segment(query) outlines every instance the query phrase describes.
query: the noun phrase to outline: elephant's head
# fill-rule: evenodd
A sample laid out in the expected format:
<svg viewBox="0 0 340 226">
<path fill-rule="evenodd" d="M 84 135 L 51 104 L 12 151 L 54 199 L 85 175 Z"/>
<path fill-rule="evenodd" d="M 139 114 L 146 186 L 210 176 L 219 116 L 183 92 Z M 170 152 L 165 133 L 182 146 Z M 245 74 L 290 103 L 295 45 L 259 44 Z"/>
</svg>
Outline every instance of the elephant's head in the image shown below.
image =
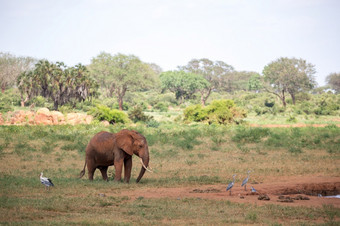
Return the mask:
<svg viewBox="0 0 340 226">
<path fill-rule="evenodd" d="M 143 176 L 149 164 L 149 154 L 148 145 L 145 137 L 139 133 L 137 131 L 124 129 L 125 130 L 122 130 L 116 134 L 116 142 L 119 148 L 120 148 L 126 152 L 127 154 L 132 155 L 134 154 L 141 158 L 142 167 L 140 171 L 139 175 L 136 181 L 138 183 Z"/>
</svg>

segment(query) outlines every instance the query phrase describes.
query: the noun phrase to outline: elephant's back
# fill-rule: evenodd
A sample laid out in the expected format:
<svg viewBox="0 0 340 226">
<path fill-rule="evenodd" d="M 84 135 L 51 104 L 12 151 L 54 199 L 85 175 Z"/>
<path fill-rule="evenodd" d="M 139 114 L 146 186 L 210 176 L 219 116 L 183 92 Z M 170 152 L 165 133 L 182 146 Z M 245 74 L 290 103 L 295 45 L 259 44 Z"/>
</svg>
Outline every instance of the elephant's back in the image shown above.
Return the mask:
<svg viewBox="0 0 340 226">
<path fill-rule="evenodd" d="M 113 146 L 115 135 L 112 133 L 104 131 L 100 131 L 102 132 L 97 133 L 90 141 L 88 145 L 87 149 L 91 150 L 91 152 L 101 152 L 102 150 L 106 150 L 106 151 L 112 148 Z"/>
</svg>

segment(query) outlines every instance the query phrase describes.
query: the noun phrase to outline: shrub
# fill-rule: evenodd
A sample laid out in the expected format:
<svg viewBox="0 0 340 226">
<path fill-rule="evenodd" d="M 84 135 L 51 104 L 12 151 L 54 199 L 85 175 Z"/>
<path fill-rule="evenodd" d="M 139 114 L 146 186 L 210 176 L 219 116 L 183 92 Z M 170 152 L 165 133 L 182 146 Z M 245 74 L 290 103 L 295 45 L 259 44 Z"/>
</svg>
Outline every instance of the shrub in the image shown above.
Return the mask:
<svg viewBox="0 0 340 226">
<path fill-rule="evenodd" d="M 110 109 L 109 107 L 102 105 L 98 105 L 95 107 L 91 108 L 91 111 L 90 109 L 89 114 L 93 115 L 93 117 L 101 121 L 105 120 L 109 122 L 110 124 L 119 123 L 125 123 L 129 122 L 128 116 L 123 112 L 116 109 Z"/>
<path fill-rule="evenodd" d="M 168 104 L 167 104 L 163 102 L 159 102 L 153 107 L 156 109 L 160 110 L 162 112 L 167 112 L 168 110 Z"/>
<path fill-rule="evenodd" d="M 234 142 L 243 143 L 253 143 L 253 142 L 257 143 L 261 141 L 262 139 L 263 138 L 268 137 L 270 134 L 270 130 L 267 128 L 252 128 L 238 127 L 236 130 L 235 134 L 232 138 L 232 139 Z"/>
<path fill-rule="evenodd" d="M 150 120 L 146 123 L 147 127 L 158 128 L 160 125 L 161 124 L 157 121 L 153 119 Z"/>
<path fill-rule="evenodd" d="M 58 110 L 64 114 L 69 113 L 73 111 L 72 107 L 68 105 L 62 105 L 64 106 L 60 106 L 59 105 Z"/>
<path fill-rule="evenodd" d="M 130 108 L 129 107 L 128 104 L 124 102 L 123 105 L 123 110 L 126 111 Z M 116 102 L 113 106 L 113 108 L 118 110 L 119 108 L 119 104 L 117 103 Z"/>
<path fill-rule="evenodd" d="M 238 123 L 240 119 L 246 118 L 246 112 L 243 110 L 236 107 L 233 100 L 228 100 L 214 100 L 211 104 L 206 107 L 202 107 L 201 105 L 196 105 L 187 107 L 184 111 L 185 120 L 190 121 L 197 121 L 195 122 L 205 121 L 211 124 L 228 124 L 233 122 Z"/>
<path fill-rule="evenodd" d="M 0 112 L 4 113 L 7 112 L 12 111 L 15 109 L 10 105 L 6 103 L 2 102 L 1 103 L 1 98 L 0 101 Z"/>
<path fill-rule="evenodd" d="M 139 106 L 135 106 L 132 110 L 129 111 L 128 115 L 130 119 L 134 122 L 143 121 L 141 122 L 146 122 L 150 121 L 153 117 L 152 116 L 148 116 L 143 113 L 143 109 L 142 106 L 138 105 Z"/>
<path fill-rule="evenodd" d="M 45 107 L 45 103 L 48 101 L 42 96 L 38 96 L 34 97 L 32 101 L 30 103 L 34 104 L 36 107 Z"/>
<path fill-rule="evenodd" d="M 191 105 L 184 109 L 184 120 L 189 121 L 195 121 L 197 122 L 206 120 L 208 118 L 207 111 L 200 105 Z"/>
<path fill-rule="evenodd" d="M 233 118 L 233 115 L 232 108 L 236 106 L 232 100 L 215 100 L 208 106 L 207 107 L 208 117 L 209 119 L 208 120 L 209 124 L 215 123 L 222 124 L 226 124 L 231 122 Z"/>
</svg>

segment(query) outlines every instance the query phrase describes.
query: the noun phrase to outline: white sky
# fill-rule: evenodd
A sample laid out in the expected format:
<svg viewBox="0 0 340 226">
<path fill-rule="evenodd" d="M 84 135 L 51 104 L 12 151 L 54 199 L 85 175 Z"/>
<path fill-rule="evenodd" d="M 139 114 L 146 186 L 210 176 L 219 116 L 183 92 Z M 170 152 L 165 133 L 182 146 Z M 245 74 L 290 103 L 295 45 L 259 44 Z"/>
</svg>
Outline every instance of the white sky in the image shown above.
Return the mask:
<svg viewBox="0 0 340 226">
<path fill-rule="evenodd" d="M 280 57 L 291 57 L 302 58 L 315 65 L 317 70 L 316 79 L 319 85 L 324 85 L 326 76 L 333 72 L 340 72 L 340 1 L 335 0 L 190 0 L 5 0 L 0 0 L 0 51 L 9 52 L 17 56 L 31 56 L 39 59 L 43 58 L 53 61 L 62 61 L 71 66 L 78 63 L 87 64 L 102 51 L 112 53 L 134 54 L 145 62 L 158 64 L 164 70 L 175 70 L 178 66 L 186 65 L 192 58 L 207 58 L 214 61 L 220 60 L 232 65 L 236 70 L 257 71 L 261 74 L 264 66 Z"/>
</svg>

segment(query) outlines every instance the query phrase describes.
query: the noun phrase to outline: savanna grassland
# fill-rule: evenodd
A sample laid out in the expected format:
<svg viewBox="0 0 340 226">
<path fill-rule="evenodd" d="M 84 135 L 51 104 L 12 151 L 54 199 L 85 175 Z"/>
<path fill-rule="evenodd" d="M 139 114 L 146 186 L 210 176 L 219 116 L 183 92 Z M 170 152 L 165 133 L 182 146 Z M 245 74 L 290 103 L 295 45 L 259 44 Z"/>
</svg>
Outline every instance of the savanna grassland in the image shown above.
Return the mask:
<svg viewBox="0 0 340 226">
<path fill-rule="evenodd" d="M 0 225 L 21 225 L 207 225 L 246 224 L 265 225 L 338 225 L 340 217 L 340 206 L 329 204 L 312 206 L 306 205 L 284 205 L 274 202 L 263 204 L 238 202 L 237 190 L 246 175 L 247 170 L 253 170 L 248 183 L 254 187 L 292 177 L 311 178 L 316 177 L 339 178 L 340 172 L 340 128 L 333 124 L 319 128 L 312 127 L 298 128 L 268 128 L 243 126 L 185 125 L 164 122 L 155 128 L 141 124 L 104 126 L 100 124 L 69 126 L 0 126 Z M 141 167 L 135 155 L 133 161 L 132 180 L 130 184 L 112 182 L 113 167 L 109 168 L 110 181 L 106 182 L 101 179 L 100 171 L 96 171 L 94 182 L 87 181 L 86 176 L 79 180 L 78 176 L 84 164 L 85 148 L 90 138 L 99 131 L 117 132 L 123 128 L 135 129 L 144 135 L 147 139 L 150 151 L 150 165 L 154 172 L 145 174 L 140 183 L 134 183 Z M 223 188 L 214 199 L 180 194 L 167 195 L 166 189 L 187 189 L 191 190 L 209 187 Z M 54 182 L 55 186 L 47 192 L 38 179 L 41 171 Z M 224 187 L 231 181 L 232 174 L 237 174 L 234 193 L 230 198 Z M 152 191 L 153 195 L 146 196 L 147 191 Z"/>
</svg>

